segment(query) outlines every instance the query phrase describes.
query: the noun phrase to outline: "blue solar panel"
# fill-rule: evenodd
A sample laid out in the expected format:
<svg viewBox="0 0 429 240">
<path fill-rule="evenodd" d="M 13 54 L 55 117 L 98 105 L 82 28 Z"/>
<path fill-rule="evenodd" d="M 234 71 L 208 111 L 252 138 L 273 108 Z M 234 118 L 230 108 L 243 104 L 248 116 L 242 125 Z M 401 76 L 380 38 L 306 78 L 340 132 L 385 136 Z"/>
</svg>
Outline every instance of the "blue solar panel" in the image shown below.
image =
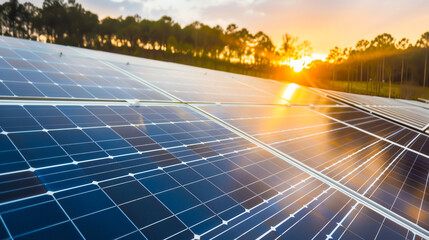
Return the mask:
<svg viewBox="0 0 429 240">
<path fill-rule="evenodd" d="M 342 107 L 335 109 L 320 107 L 311 109 L 303 107 L 299 107 L 284 109 L 280 107 L 268 107 L 218 106 L 207 105 L 203 108 L 270 145 L 329 177 L 338 181 L 408 219 L 427 229 L 428 224 L 419 217 L 429 213 L 425 211 L 429 205 L 425 200 L 425 188 L 427 181 L 428 158 L 426 151 L 428 144 L 428 137 L 386 121 L 368 115 L 349 108 Z M 314 119 L 311 127 L 304 120 L 309 118 Z M 319 112 L 331 117 L 331 119 L 318 114 Z M 341 115 L 341 120 L 335 121 L 337 117 Z M 366 132 L 374 134 L 369 136 Z M 351 119 L 348 115 L 354 115 Z M 357 130 L 361 128 L 364 132 Z"/>
<path fill-rule="evenodd" d="M 333 217 L 349 219 L 351 214 L 369 218 L 368 214 L 377 215 L 379 228 L 384 226 L 384 218 L 365 208 L 359 212 L 350 210 L 356 202 L 235 134 L 186 107 L 165 105 L 132 107 L 128 106 L 106 106 L 98 105 L 76 106 L 25 105 L 17 107 L 1 106 L 9 111 L 9 119 L 25 114 L 28 124 L 23 128 L 9 128 L 6 134 L 1 135 L 4 142 L 2 152 L 13 152 L 17 155 L 11 163 L 3 164 L 1 187 L 2 215 L 6 226 L 13 237 L 35 238 L 55 233 L 66 233 L 70 236 L 88 238 L 124 237 L 137 238 L 163 238 L 173 236 L 180 238 L 193 238 L 195 234 L 205 238 L 217 237 L 221 239 L 239 237 L 247 239 L 256 237 L 266 233 L 266 237 L 274 235 L 284 238 L 295 237 L 308 225 L 307 221 L 319 223 L 304 231 L 310 236 L 316 236 L 319 230 L 328 231 L 324 227 Z M 25 228 L 15 229 L 14 224 L 24 215 L 31 219 L 44 218 L 36 223 L 26 223 Z M 72 120 L 69 115 L 99 120 L 86 126 Z M 400 227 L 396 226 L 389 233 L 401 236 Z M 361 234 L 342 228 L 336 233 Z M 99 231 L 96 226 L 108 227 L 110 231 Z M 349 208 L 331 203 L 346 202 Z M 56 118 L 60 120 L 53 125 L 49 118 Z M 7 121 L 0 128 L 9 126 Z M 50 209 L 48 216 L 42 213 Z M 354 212 L 347 215 L 347 210 Z M 269 226 L 276 226 L 274 231 Z"/>
<path fill-rule="evenodd" d="M 0 239 L 422 239 L 429 236 L 427 193 L 428 177 L 428 137 L 424 134 L 336 102 L 310 89 L 270 81 L 88 50 L 16 39 L 0 36 L 0 202 Z"/>
<path fill-rule="evenodd" d="M 186 102 L 211 102 L 234 103 L 278 104 L 321 105 L 335 105 L 340 103 L 323 96 L 306 88 L 302 87 L 295 89 L 294 99 L 285 99 L 283 95 L 288 88 L 290 89 L 298 85 L 292 85 L 270 80 L 263 80 L 252 77 L 204 69 L 183 66 L 178 68 L 173 64 L 164 63 L 162 68 L 158 67 L 148 66 L 146 60 L 132 59 L 132 63 L 128 65 L 114 62 L 114 66 L 134 75 L 163 90 Z"/>
<path fill-rule="evenodd" d="M 343 101 L 358 108 L 368 111 L 376 113 L 386 118 L 418 130 L 424 131 L 429 128 L 429 121 L 428 117 L 429 111 L 429 106 L 426 104 L 421 104 L 415 101 L 385 98 L 374 96 L 369 96 L 331 91 L 324 90 L 328 95 L 341 101 Z"/>
<path fill-rule="evenodd" d="M 63 52 L 41 52 L 12 48 L 0 47 L 0 96 L 11 97 L 36 97 L 90 99 L 128 99 L 151 100 L 158 100 L 165 101 L 170 99 L 139 82 L 109 67 L 98 60 L 89 58 L 84 56 L 68 55 L 59 55 Z"/>
</svg>

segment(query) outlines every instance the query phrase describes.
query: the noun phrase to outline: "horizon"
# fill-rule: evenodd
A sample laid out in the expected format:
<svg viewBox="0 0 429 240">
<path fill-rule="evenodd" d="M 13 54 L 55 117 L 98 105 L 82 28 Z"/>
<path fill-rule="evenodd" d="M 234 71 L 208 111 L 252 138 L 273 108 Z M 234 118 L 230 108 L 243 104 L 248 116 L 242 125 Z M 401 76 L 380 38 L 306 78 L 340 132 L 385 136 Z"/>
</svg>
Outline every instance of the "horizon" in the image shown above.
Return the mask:
<svg viewBox="0 0 429 240">
<path fill-rule="evenodd" d="M 398 40 L 404 37 L 410 39 L 410 43 L 414 44 L 421 34 L 427 30 L 423 23 L 429 21 L 429 14 L 424 14 L 429 11 L 429 2 L 420 0 L 404 1 L 390 1 L 374 2 L 365 0 L 357 2 L 353 1 L 336 1 L 317 3 L 313 0 L 305 3 L 301 1 L 291 1 L 279 3 L 272 0 L 250 0 L 238 3 L 229 0 L 215 1 L 209 1 L 205 6 L 197 1 L 189 0 L 185 1 L 181 4 L 175 4 L 170 0 L 163 0 L 155 5 L 154 1 L 130 0 L 110 0 L 106 1 L 90 0 L 77 0 L 86 9 L 97 14 L 100 20 L 108 16 L 116 18 L 120 16 L 138 15 L 146 19 L 156 20 L 165 15 L 169 16 L 183 27 L 197 20 L 211 26 L 220 25 L 225 29 L 228 24 L 233 23 L 254 33 L 262 31 L 269 35 L 277 47 L 281 44 L 283 34 L 288 33 L 302 41 L 306 40 L 310 41 L 313 48 L 313 59 L 323 59 L 329 54 L 329 50 L 337 46 L 341 48 L 352 47 L 361 39 L 371 40 L 380 33 L 389 33 Z M 30 2 L 39 7 L 43 4 L 43 0 L 31 0 Z M 232 14 L 231 10 L 238 11 L 245 13 L 241 15 Z M 341 16 L 342 21 L 338 21 L 338 15 Z M 387 9 L 380 13 L 379 9 Z M 7 0 L 0 0 L 1 4 Z M 346 29 L 345 26 L 354 26 Z"/>
</svg>

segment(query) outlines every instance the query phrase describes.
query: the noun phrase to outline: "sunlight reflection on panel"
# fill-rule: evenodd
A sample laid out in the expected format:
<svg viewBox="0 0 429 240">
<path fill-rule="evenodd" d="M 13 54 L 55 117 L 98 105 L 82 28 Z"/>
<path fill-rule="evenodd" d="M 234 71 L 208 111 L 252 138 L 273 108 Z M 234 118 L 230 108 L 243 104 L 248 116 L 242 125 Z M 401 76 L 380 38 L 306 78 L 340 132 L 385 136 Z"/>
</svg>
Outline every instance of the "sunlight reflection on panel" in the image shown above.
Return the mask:
<svg viewBox="0 0 429 240">
<path fill-rule="evenodd" d="M 290 101 L 292 98 L 295 92 L 299 86 L 299 85 L 294 83 L 290 83 L 287 87 L 282 96 L 282 98 L 288 101 Z"/>
</svg>

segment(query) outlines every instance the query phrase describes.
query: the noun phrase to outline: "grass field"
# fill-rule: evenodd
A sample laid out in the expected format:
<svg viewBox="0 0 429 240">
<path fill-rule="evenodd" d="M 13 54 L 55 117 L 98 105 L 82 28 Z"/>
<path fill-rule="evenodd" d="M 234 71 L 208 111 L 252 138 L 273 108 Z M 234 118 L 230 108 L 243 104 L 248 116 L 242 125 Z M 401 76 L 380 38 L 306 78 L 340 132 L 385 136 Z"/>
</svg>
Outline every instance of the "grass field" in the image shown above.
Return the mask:
<svg viewBox="0 0 429 240">
<path fill-rule="evenodd" d="M 389 97 L 389 83 L 380 83 L 377 87 L 376 83 L 368 82 L 352 81 L 348 83 L 347 81 L 331 81 L 320 87 L 326 89 L 347 92 L 369 95 L 373 95 L 385 97 Z M 412 99 L 416 100 L 419 98 L 429 99 L 429 87 L 426 88 L 410 85 L 391 84 L 390 97 L 393 98 Z"/>
</svg>

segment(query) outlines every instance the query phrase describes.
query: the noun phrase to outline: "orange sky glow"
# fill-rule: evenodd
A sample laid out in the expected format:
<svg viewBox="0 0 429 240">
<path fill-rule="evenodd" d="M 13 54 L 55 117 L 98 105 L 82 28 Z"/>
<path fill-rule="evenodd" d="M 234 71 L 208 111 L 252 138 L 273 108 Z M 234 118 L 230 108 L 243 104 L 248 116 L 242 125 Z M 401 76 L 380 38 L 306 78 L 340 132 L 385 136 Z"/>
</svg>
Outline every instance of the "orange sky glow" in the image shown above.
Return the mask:
<svg viewBox="0 0 429 240">
<path fill-rule="evenodd" d="M 363 39 L 371 40 L 379 34 L 390 33 L 397 39 L 404 37 L 409 38 L 410 42 L 414 44 L 421 34 L 429 30 L 429 0 L 289 0 L 245 0 L 241 1 L 229 0 L 92 0 L 76 0 L 87 9 L 96 13 L 102 18 L 108 16 L 114 17 L 139 14 L 142 18 L 153 19 L 158 19 L 164 15 L 170 16 L 183 26 L 195 21 L 199 21 L 212 26 L 219 25 L 225 28 L 229 23 L 235 23 L 240 27 L 247 27 L 253 34 L 261 30 L 269 35 L 277 46 L 281 44 L 282 36 L 285 32 L 297 37 L 300 41 L 307 40 L 311 42 L 315 56 L 322 58 L 328 54 L 330 49 L 337 45 L 341 48 L 354 46 L 358 40 Z M 30 0 L 34 4 L 41 7 L 43 0 Z M 0 0 L 1 3 L 7 0 Z"/>
</svg>

